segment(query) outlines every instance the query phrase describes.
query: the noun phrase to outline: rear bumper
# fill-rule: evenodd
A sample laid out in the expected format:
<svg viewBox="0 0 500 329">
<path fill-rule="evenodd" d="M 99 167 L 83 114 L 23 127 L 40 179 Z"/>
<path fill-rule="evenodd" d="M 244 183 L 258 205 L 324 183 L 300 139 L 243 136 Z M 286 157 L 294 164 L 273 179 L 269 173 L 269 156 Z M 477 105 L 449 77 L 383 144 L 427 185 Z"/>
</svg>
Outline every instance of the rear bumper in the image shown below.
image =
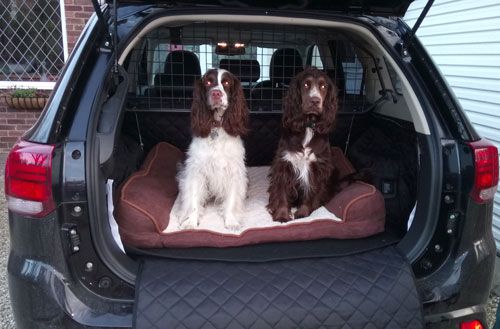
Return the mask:
<svg viewBox="0 0 500 329">
<path fill-rule="evenodd" d="M 125 328 L 132 327 L 133 315 L 133 301 L 106 299 L 88 290 L 73 276 L 64 254 L 57 220 L 54 216 L 36 220 L 17 217 L 10 213 L 11 248 L 8 265 L 9 291 L 17 329 L 31 328 Z M 424 310 L 427 328 L 453 328 L 462 321 L 476 319 L 484 321 L 486 317 L 484 304 L 487 299 L 492 277 L 495 255 L 494 244 L 488 240 L 487 247 L 483 252 L 491 249 L 491 253 L 484 253 L 478 258 L 474 248 L 470 249 L 462 264 L 458 259 L 449 260 L 450 268 L 441 268 L 441 278 L 445 281 L 435 280 L 426 280 L 428 289 L 443 297 L 446 288 L 455 287 L 452 297 L 440 299 L 436 298 L 435 302 L 425 303 Z M 466 259 L 475 260 L 469 263 Z"/>
<path fill-rule="evenodd" d="M 443 313 L 429 315 L 425 317 L 426 324 L 427 328 L 432 329 L 438 329 L 459 328 L 461 323 L 466 321 L 479 320 L 485 327 L 487 323 L 486 320 L 486 309 L 485 305 L 476 305 L 470 307 Z"/>
<path fill-rule="evenodd" d="M 83 300 L 72 291 L 66 281 L 52 268 L 46 264 L 20 259 L 11 254 L 9 261 L 8 277 L 10 297 L 16 326 L 19 329 L 49 328 L 53 329 L 84 328 L 128 328 L 132 326 L 132 312 L 118 316 L 105 309 L 92 308 L 92 299 Z M 18 265 L 24 268 L 19 269 Z"/>
<path fill-rule="evenodd" d="M 85 326 L 113 328 L 126 328 L 132 326 L 132 302 L 107 299 L 92 293 L 76 280 L 74 280 L 68 268 L 64 255 L 56 219 L 53 215 L 43 219 L 26 219 L 9 213 L 11 242 L 11 247 L 8 264 L 8 273 L 9 293 L 17 329 L 50 328 L 87 328 Z"/>
<path fill-rule="evenodd" d="M 496 247 L 491 228 L 492 204 L 480 205 L 470 202 L 467 213 L 464 215 L 462 233 L 455 249 L 442 265 L 434 272 L 428 276 L 417 280 L 420 296 L 424 304 L 424 315 L 427 323 L 433 325 L 429 328 L 459 328 L 451 325 L 464 321 L 479 320 L 486 326 L 486 307 L 494 274 L 496 254 Z"/>
<path fill-rule="evenodd" d="M 9 290 L 17 328 L 21 329 L 48 328 L 54 329 L 83 328 L 132 328 L 132 313 L 124 314 L 119 318 L 115 315 L 106 313 L 102 308 L 99 313 L 93 310 L 68 289 L 65 294 L 57 293 L 58 287 L 64 286 L 63 281 L 55 275 L 56 273 L 42 264 L 29 263 L 33 270 L 40 269 L 39 276 L 45 279 L 27 281 L 25 273 L 20 273 L 18 265 L 11 265 L 18 262 L 11 256 L 9 262 Z M 477 305 L 471 307 L 444 313 L 429 315 L 425 316 L 426 328 L 438 329 L 451 328 L 458 328 L 460 322 L 470 320 L 477 319 L 486 324 L 486 314 L 484 305 Z"/>
<path fill-rule="evenodd" d="M 31 328 L 50 328 L 54 329 L 81 328 L 127 328 L 132 327 L 132 312 L 118 314 L 114 314 L 108 309 L 96 305 L 97 299 L 87 298 L 83 299 L 72 291 L 66 279 L 52 267 L 44 263 L 21 258 L 11 253 L 9 260 L 8 275 L 10 296 L 17 329 Z M 458 328 L 458 324 L 463 321 L 477 319 L 485 323 L 486 314 L 484 305 L 477 305 L 457 310 L 435 314 L 428 314 L 425 318 L 427 328 Z"/>
</svg>

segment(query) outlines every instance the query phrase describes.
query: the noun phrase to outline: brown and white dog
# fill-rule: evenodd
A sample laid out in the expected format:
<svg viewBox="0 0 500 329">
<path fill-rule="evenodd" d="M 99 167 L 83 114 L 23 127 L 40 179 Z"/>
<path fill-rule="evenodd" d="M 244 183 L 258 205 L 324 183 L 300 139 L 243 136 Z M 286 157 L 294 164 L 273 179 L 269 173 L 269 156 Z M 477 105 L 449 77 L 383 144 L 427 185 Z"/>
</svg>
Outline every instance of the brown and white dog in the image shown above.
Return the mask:
<svg viewBox="0 0 500 329">
<path fill-rule="evenodd" d="M 242 211 L 247 192 L 248 179 L 245 163 L 245 151 L 241 136 L 247 132 L 248 116 L 248 110 L 240 82 L 234 75 L 224 69 L 209 69 L 201 79 L 195 83 L 191 113 L 191 126 L 193 138 L 189 147 L 184 165 L 178 175 L 180 199 L 181 204 L 179 216 L 183 228 L 194 228 L 198 226 L 201 213 L 206 202 L 213 200 L 222 204 L 224 223 L 227 228 L 236 229 L 240 226 L 238 216 Z"/>
<path fill-rule="evenodd" d="M 332 191 L 332 183 L 334 179 L 334 167 L 330 148 L 329 135 L 332 129 L 337 109 L 337 89 L 329 77 L 323 72 L 315 68 L 308 68 L 298 74 L 291 82 L 283 103 L 283 115 L 282 122 L 283 130 L 276 155 L 270 170 L 269 203 L 267 207 L 272 216 L 274 221 L 287 222 L 293 218 L 300 218 L 309 216 L 311 212 L 325 202 Z M 295 206 L 299 208 L 292 217 L 291 208 Z"/>
</svg>

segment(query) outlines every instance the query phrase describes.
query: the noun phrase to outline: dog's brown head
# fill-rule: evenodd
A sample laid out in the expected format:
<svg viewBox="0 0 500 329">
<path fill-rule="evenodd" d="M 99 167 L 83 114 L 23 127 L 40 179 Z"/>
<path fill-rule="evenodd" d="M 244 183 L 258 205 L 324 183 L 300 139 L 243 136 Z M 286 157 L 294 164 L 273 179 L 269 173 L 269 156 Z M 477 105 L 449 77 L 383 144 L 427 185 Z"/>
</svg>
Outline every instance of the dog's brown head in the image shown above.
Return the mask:
<svg viewBox="0 0 500 329">
<path fill-rule="evenodd" d="M 191 125 L 194 136 L 207 137 L 214 126 L 222 126 L 229 135 L 236 136 L 242 135 L 247 132 L 248 116 L 248 111 L 243 91 L 240 82 L 237 77 L 228 71 L 221 69 L 209 69 L 201 79 L 195 83 L 191 113 Z"/>
<path fill-rule="evenodd" d="M 322 134 L 326 134 L 332 129 L 337 109 L 337 88 L 326 74 L 316 68 L 307 68 L 293 78 L 291 82 L 283 103 L 283 124 L 284 128 L 289 129 L 295 132 L 301 132 L 308 126 L 313 126 L 316 132 Z"/>
</svg>

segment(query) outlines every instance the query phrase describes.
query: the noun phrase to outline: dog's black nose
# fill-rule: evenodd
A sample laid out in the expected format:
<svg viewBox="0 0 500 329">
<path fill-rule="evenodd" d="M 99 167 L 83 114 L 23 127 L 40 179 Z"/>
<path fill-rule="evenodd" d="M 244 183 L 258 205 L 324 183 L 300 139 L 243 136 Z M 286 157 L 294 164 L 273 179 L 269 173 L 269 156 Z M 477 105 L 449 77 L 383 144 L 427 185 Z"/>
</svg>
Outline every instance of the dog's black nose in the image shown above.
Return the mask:
<svg viewBox="0 0 500 329">
<path fill-rule="evenodd" d="M 316 97 L 311 97 L 310 100 L 310 104 L 313 106 L 317 107 L 319 106 L 321 102 L 321 98 L 314 96 Z"/>
</svg>

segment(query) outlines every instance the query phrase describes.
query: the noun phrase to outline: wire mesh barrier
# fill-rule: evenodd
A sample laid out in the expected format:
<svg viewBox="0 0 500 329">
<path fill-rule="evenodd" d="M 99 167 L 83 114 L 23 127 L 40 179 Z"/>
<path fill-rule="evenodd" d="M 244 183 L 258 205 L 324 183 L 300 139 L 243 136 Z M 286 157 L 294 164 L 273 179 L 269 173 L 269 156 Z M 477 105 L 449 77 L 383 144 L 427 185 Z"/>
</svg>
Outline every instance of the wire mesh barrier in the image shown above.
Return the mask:
<svg viewBox="0 0 500 329">
<path fill-rule="evenodd" d="M 27 0 L 2 0 L 0 4 L 0 81 L 55 81 L 64 65 L 63 44 L 61 21 L 60 4 L 59 0 L 47 0 L 43 1 Z"/>
<path fill-rule="evenodd" d="M 128 99 L 128 109 L 135 111 L 190 111 L 194 82 L 198 79 L 210 68 L 223 68 L 233 73 L 240 79 L 251 112 L 272 112 L 281 111 L 282 99 L 293 77 L 307 66 L 313 66 L 325 71 L 339 89 L 340 111 L 354 112 L 362 112 L 371 106 L 366 101 L 366 90 L 380 90 L 367 84 L 379 84 L 376 61 L 360 47 L 353 43 L 347 35 L 340 30 L 311 28 L 299 26 L 288 26 L 257 24 L 195 23 L 182 26 L 169 27 L 163 26 L 152 31 L 139 42 L 124 63 L 132 85 Z M 368 70 L 376 74 L 367 74 Z"/>
</svg>

